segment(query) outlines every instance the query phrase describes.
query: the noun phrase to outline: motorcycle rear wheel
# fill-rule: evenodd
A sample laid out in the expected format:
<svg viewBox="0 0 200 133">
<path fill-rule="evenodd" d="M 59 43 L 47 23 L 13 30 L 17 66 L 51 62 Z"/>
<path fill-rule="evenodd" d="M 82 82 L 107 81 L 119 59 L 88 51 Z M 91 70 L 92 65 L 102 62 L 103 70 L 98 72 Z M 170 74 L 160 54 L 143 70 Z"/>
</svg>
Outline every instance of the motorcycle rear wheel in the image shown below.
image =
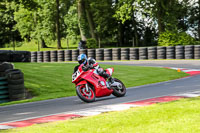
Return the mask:
<svg viewBox="0 0 200 133">
<path fill-rule="evenodd" d="M 76 92 L 79 98 L 83 101 L 89 103 L 90 102 L 94 102 L 95 100 L 95 96 L 96 98 L 94 90 L 88 85 L 88 87 L 89 91 L 87 93 L 86 89 L 86 85 L 84 84 L 76 87 Z"/>
<path fill-rule="evenodd" d="M 122 81 L 121 81 L 118 79 L 114 78 L 113 80 L 116 82 L 120 82 L 118 83 L 122 84 L 122 89 L 118 89 L 117 87 L 112 87 L 113 91 L 113 93 L 112 94 L 117 97 L 121 97 L 125 95 L 126 93 L 126 88 Z"/>
</svg>

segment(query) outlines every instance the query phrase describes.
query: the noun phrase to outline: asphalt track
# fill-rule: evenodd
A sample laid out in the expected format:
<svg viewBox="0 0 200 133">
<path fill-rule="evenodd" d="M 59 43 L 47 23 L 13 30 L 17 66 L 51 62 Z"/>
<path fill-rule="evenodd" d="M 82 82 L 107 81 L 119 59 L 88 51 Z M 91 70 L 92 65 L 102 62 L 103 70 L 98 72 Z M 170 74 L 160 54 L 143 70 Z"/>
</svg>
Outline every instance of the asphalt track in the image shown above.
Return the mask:
<svg viewBox="0 0 200 133">
<path fill-rule="evenodd" d="M 86 103 L 82 102 L 77 96 L 72 97 L 62 98 L 51 100 L 41 101 L 37 102 L 14 105 L 0 107 L 0 123 L 16 121 L 45 116 L 62 113 L 72 112 L 76 111 L 85 110 L 89 108 L 104 105 L 108 105 L 128 102 L 141 100 L 156 97 L 182 93 L 200 90 L 200 75 L 189 77 L 171 81 L 142 86 L 136 87 L 128 88 L 126 96 L 121 98 L 117 98 L 113 96 L 97 99 L 97 101 L 93 103 Z M 103 62 L 99 64 L 134 65 L 139 66 L 172 67 L 184 68 L 199 69 L 200 64 L 200 60 L 182 60 L 178 61 L 170 60 L 165 61 L 161 60 L 159 61 L 145 61 L 123 62 Z"/>
</svg>

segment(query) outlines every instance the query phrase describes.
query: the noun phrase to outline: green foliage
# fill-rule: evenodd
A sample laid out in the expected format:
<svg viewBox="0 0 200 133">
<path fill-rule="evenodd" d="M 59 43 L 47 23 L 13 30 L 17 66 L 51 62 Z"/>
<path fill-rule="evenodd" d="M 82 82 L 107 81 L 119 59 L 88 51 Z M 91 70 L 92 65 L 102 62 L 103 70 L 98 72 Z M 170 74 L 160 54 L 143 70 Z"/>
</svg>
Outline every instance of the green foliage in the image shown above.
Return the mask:
<svg viewBox="0 0 200 133">
<path fill-rule="evenodd" d="M 97 48 L 98 47 L 97 44 L 96 40 L 94 38 L 91 38 L 87 39 L 87 45 L 86 43 L 87 48 Z"/>
<path fill-rule="evenodd" d="M 196 41 L 195 40 L 195 39 L 191 37 L 191 36 L 184 32 L 182 32 L 178 33 L 178 32 L 167 31 L 165 32 L 164 32 L 160 34 L 158 42 L 159 46 L 169 46 L 184 45 L 194 45 Z"/>
</svg>

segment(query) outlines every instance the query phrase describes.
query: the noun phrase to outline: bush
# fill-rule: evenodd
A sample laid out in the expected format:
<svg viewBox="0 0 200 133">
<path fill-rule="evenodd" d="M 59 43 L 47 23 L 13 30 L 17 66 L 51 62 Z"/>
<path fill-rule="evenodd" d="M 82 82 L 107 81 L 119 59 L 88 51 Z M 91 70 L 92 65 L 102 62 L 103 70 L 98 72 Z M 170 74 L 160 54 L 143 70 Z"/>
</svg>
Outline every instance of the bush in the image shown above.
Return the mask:
<svg viewBox="0 0 200 133">
<path fill-rule="evenodd" d="M 97 43 L 95 39 L 94 38 L 90 38 L 88 39 L 87 40 L 87 45 L 86 43 L 87 48 L 97 48 Z"/>
<path fill-rule="evenodd" d="M 160 34 L 158 42 L 159 46 L 169 46 L 184 45 L 194 45 L 196 43 L 195 39 L 186 33 L 184 32 L 179 32 L 181 33 L 171 31 L 167 31 L 165 32 L 164 32 Z"/>
</svg>

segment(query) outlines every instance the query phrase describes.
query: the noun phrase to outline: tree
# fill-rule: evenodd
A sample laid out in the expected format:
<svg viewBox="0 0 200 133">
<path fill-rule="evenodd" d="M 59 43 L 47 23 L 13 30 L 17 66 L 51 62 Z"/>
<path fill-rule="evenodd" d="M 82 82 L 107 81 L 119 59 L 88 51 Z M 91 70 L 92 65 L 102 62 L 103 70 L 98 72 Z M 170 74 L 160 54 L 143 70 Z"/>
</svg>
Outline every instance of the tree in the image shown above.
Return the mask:
<svg viewBox="0 0 200 133">
<path fill-rule="evenodd" d="M 0 4 L 0 15 L 1 19 L 0 24 L 0 46 L 4 47 L 2 46 L 7 43 L 13 42 L 13 45 L 15 41 L 21 41 L 21 38 L 19 33 L 18 30 L 14 29 L 15 23 L 16 25 L 16 21 L 14 19 L 14 9 L 15 5 L 14 2 L 9 1 L 7 0 L 3 0 Z"/>
</svg>

